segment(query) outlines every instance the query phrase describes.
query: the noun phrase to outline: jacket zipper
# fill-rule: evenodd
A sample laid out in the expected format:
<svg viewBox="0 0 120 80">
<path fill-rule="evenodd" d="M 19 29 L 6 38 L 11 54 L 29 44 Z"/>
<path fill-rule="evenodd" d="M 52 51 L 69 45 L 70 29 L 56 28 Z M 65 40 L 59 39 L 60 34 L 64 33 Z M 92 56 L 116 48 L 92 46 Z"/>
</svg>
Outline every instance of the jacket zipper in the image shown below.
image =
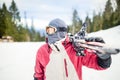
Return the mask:
<svg viewBox="0 0 120 80">
<path fill-rule="evenodd" d="M 64 59 L 64 63 L 66 75 L 67 78 L 68 76 L 67 64 L 66 59 Z"/>
</svg>

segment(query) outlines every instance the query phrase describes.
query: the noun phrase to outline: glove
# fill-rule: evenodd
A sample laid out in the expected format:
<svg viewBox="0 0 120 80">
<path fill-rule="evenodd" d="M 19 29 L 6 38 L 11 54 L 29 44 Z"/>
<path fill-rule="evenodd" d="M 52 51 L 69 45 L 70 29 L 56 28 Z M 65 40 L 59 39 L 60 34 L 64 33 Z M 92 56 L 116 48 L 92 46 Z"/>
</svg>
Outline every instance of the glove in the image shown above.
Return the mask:
<svg viewBox="0 0 120 80">
<path fill-rule="evenodd" d="M 88 37 L 90 38 L 85 38 L 85 41 L 90 42 L 97 42 L 104 43 L 106 42 L 102 39 L 104 38 L 98 37 Z"/>
<path fill-rule="evenodd" d="M 106 51 L 106 50 L 108 50 L 108 49 L 102 48 L 103 51 L 105 52 L 101 52 L 101 51 L 96 51 L 96 53 L 99 58 L 101 58 L 101 59 L 108 59 L 112 55 L 108 53 L 109 51 Z M 100 42 L 100 43 L 105 43 L 105 41 L 103 40 L 103 38 L 100 37 L 90 37 L 85 39 L 86 42 Z M 105 50 L 105 51 L 104 50 Z"/>
</svg>

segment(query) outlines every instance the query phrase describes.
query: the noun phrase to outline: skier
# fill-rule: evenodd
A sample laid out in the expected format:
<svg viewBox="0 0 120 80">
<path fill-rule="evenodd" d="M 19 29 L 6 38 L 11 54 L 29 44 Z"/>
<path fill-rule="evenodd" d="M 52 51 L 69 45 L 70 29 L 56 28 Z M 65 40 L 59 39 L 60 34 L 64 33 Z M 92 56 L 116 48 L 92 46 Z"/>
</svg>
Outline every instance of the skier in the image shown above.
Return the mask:
<svg viewBox="0 0 120 80">
<path fill-rule="evenodd" d="M 61 21 L 63 20 L 57 18 L 57 19 L 52 20 L 46 28 L 46 34 L 47 32 L 48 39 L 47 43 L 46 43 L 40 47 L 38 51 L 36 56 L 35 71 L 34 76 L 34 80 L 82 80 L 82 66 L 87 66 L 85 67 L 92 68 L 98 70 L 105 70 L 110 67 L 111 63 L 111 55 L 106 53 L 103 54 L 101 51 L 101 53 L 90 49 L 85 49 L 84 52 L 85 56 L 76 56 L 76 52 L 73 45 L 72 44 L 69 39 L 67 35 L 67 26 L 64 21 Z M 100 38 L 97 37 L 97 39 L 95 38 L 89 38 L 85 41 L 95 41 L 97 42 L 104 43 L 104 40 Z"/>
</svg>

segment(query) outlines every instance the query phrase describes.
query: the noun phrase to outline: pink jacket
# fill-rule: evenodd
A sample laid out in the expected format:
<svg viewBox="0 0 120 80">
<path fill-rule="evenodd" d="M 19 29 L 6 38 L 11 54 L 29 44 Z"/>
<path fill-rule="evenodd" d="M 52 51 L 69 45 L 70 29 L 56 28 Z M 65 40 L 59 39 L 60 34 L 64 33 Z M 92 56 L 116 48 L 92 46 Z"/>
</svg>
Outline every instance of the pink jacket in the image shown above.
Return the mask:
<svg viewBox="0 0 120 80">
<path fill-rule="evenodd" d="M 46 73 L 47 75 L 47 71 L 50 75 L 53 75 L 49 77 L 56 77 L 54 80 L 61 80 L 56 78 L 60 77 L 58 76 L 59 77 L 54 76 L 58 74 L 59 72 L 60 74 L 58 75 L 65 74 L 64 78 L 65 76 L 66 78 L 69 77 L 67 80 L 74 80 L 72 79 L 76 80 L 73 78 L 72 77 L 73 74 L 73 77 L 76 77 L 77 74 L 78 80 L 82 80 L 82 67 L 83 65 L 88 67 L 91 68 L 98 70 L 102 70 L 105 68 L 100 67 L 97 62 L 97 57 L 94 53 L 94 52 L 88 49 L 85 49 L 84 52 L 86 55 L 84 56 L 76 56 L 76 52 L 73 47 L 71 43 L 68 41 L 67 40 L 65 46 L 63 41 L 62 45 L 64 46 L 64 47 L 68 57 L 66 57 L 61 61 L 59 61 L 59 64 L 57 61 L 58 65 L 63 62 L 64 68 L 61 66 L 62 67 L 55 65 L 57 64 L 53 62 L 51 66 L 47 66 L 51 64 L 48 64 L 52 61 L 51 58 L 52 56 L 50 55 L 54 54 L 51 52 L 53 51 L 50 46 L 49 47 L 47 43 L 40 47 L 37 53 L 36 57 L 35 72 L 34 77 L 38 79 L 36 80 L 51 80 L 53 79 L 47 78 L 49 79 L 45 78 L 47 77 Z M 48 72 L 47 70 L 49 67 L 50 71 Z M 58 70 L 60 68 L 63 68 L 60 71 Z M 69 67 L 72 64 L 73 67 Z M 58 67 L 59 67 L 57 70 L 55 69 Z M 53 73 L 56 72 L 56 74 Z M 64 72 L 66 73 L 61 73 Z M 70 62 L 70 65 L 69 64 Z M 54 69 L 51 69 L 52 68 Z M 68 69 L 69 68 L 71 69 Z M 72 69 L 73 68 L 75 69 Z M 62 70 L 63 69 L 65 70 Z M 71 72 L 72 71 L 74 72 Z"/>
</svg>

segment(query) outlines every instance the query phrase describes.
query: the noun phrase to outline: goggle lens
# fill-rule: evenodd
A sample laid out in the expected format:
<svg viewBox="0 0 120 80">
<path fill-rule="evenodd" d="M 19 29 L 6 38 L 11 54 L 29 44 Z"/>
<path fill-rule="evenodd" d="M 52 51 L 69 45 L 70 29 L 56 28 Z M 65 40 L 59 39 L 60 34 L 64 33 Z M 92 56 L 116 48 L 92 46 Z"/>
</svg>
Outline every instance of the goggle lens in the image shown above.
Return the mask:
<svg viewBox="0 0 120 80">
<path fill-rule="evenodd" d="M 49 34 L 53 34 L 57 32 L 67 32 L 67 28 L 63 27 L 57 27 L 59 28 L 49 26 L 47 27 L 46 28 L 46 33 Z"/>
<path fill-rule="evenodd" d="M 46 27 L 46 33 L 49 34 L 53 34 L 58 30 L 54 27 Z"/>
</svg>

